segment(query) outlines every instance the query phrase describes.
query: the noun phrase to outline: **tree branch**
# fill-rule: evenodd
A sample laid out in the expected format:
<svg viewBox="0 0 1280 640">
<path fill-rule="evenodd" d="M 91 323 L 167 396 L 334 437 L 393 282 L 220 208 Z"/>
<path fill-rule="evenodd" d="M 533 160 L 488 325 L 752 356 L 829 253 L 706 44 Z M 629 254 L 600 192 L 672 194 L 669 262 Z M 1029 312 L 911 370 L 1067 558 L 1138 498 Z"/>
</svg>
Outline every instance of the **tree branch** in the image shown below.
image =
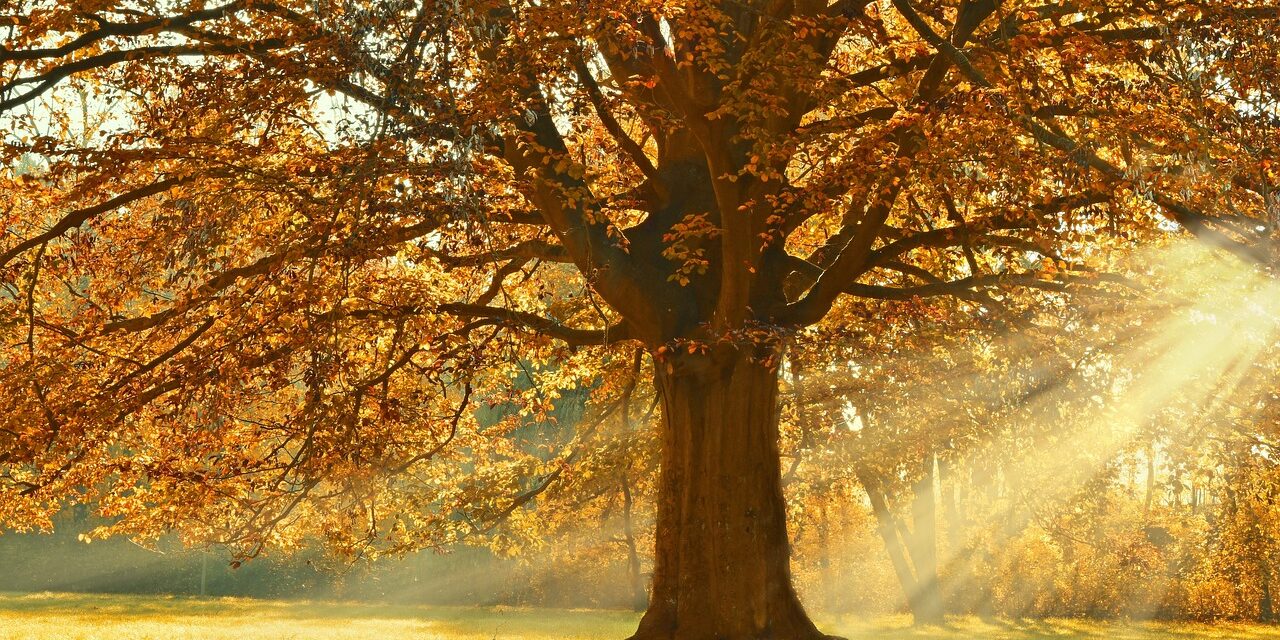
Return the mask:
<svg viewBox="0 0 1280 640">
<path fill-rule="evenodd" d="M 1205 225 L 1213 218 L 1161 193 L 1144 191 L 1143 196 L 1168 212 L 1173 219 L 1193 234 L 1222 247 L 1251 263 L 1262 264 L 1267 263 L 1267 254 L 1261 248 L 1234 240 L 1222 232 Z M 1012 112 L 1006 105 L 1003 111 L 1006 116 L 1026 129 L 1036 140 L 1067 153 L 1072 160 L 1083 166 L 1094 169 L 1113 181 L 1121 183 L 1128 181 L 1125 172 L 1067 136 L 1054 132 L 1030 116 Z M 908 0 L 892 0 L 895 7 L 927 43 L 951 59 L 956 66 L 975 85 L 991 90 L 997 89 L 968 59 L 966 55 L 951 43 L 937 35 L 916 11 Z"/>
<path fill-rule="evenodd" d="M 440 312 L 471 318 L 492 318 L 554 338 L 572 346 L 608 345 L 627 340 L 633 337 L 625 321 L 603 329 L 581 329 L 566 326 L 556 321 L 534 313 L 489 306 L 463 303 L 449 303 L 441 305 L 437 308 Z"/>
<path fill-rule="evenodd" d="M 158 182 L 124 193 L 99 204 L 74 211 L 66 215 L 45 232 L 21 242 L 0 254 L 0 269 L 19 254 L 59 237 L 71 229 L 80 227 L 92 218 L 138 200 L 162 193 L 191 179 L 189 178 L 168 178 Z"/>
</svg>

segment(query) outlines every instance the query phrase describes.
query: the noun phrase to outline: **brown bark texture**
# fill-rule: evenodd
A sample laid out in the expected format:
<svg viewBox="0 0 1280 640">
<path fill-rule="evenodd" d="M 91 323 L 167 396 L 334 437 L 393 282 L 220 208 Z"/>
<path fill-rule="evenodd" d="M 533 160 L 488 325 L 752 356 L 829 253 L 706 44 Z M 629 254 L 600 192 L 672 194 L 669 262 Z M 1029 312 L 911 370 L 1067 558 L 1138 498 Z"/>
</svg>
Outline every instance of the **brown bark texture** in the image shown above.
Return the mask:
<svg viewBox="0 0 1280 640">
<path fill-rule="evenodd" d="M 778 442 L 778 374 L 766 359 L 730 348 L 711 355 L 690 356 L 679 362 L 658 360 L 656 376 L 663 409 L 662 453 L 654 572 L 650 607 L 641 621 L 633 640 L 745 640 L 756 639 L 803 640 L 824 638 L 806 614 L 792 585 Z"/>
</svg>

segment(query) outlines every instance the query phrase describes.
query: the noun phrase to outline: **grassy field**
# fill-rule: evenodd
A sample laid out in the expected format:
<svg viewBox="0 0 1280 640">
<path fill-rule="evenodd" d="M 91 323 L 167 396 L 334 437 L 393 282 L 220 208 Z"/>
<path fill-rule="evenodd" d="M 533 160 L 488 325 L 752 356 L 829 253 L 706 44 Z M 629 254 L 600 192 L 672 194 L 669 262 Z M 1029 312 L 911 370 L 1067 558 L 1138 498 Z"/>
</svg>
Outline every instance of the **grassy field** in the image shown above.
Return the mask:
<svg viewBox="0 0 1280 640">
<path fill-rule="evenodd" d="M 0 640 L 166 640 L 184 638 L 216 640 L 380 640 L 387 638 L 422 640 L 520 640 L 623 639 L 635 627 L 635 613 L 611 611 L 396 606 L 344 603 L 252 600 L 248 599 L 46 594 L 0 594 Z M 921 630 L 911 629 L 906 618 L 856 619 L 823 619 L 823 628 L 855 640 L 902 638 L 917 640 L 1047 640 L 1197 640 L 1201 639 L 1280 640 L 1280 628 L 1239 625 L 1110 624 L 1072 620 L 990 623 L 969 619 L 956 620 L 949 628 Z"/>
</svg>

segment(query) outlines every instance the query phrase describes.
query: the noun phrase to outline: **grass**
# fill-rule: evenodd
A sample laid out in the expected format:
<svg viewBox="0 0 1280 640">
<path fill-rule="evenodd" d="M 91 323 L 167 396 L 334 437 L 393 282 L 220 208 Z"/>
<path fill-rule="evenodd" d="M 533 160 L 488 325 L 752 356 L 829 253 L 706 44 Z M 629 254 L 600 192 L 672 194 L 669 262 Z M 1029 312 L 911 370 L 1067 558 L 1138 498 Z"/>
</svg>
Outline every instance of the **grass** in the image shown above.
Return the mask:
<svg viewBox="0 0 1280 640">
<path fill-rule="evenodd" d="M 162 640 L 177 639 L 224 640 L 379 640 L 391 637 L 416 640 L 621 640 L 635 628 L 636 614 L 618 611 L 505 608 L 403 606 L 330 602 L 277 601 L 234 598 L 201 598 L 44 593 L 36 594 L 0 594 L 0 640 Z M 1205 640 L 1209 639 L 1280 640 L 1280 628 L 1234 624 L 1206 625 L 1147 623 L 1111 623 L 1077 620 L 987 623 L 965 617 L 942 629 L 912 629 L 904 618 L 828 618 L 821 621 L 824 629 L 857 640 L 904 638 L 910 640 Z"/>
</svg>

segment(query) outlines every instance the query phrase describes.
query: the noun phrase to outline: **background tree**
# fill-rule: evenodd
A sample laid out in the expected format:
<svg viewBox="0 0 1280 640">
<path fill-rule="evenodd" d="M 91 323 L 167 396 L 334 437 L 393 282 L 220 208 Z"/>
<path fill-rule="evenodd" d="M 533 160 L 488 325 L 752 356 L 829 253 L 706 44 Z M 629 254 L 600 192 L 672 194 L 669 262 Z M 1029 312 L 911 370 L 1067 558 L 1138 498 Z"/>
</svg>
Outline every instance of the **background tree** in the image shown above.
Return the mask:
<svg viewBox="0 0 1280 640">
<path fill-rule="evenodd" d="M 525 416 L 547 416 L 560 389 L 592 387 L 585 425 L 604 423 L 623 391 L 612 372 L 630 365 L 630 342 L 650 352 L 662 423 L 653 593 L 636 638 L 818 638 L 791 585 L 778 441 L 779 367 L 787 341 L 813 339 L 813 325 L 887 326 L 862 300 L 953 296 L 976 309 L 1000 310 L 1005 287 L 1066 291 L 1110 282 L 1089 265 L 1104 237 L 1127 242 L 1180 227 L 1261 263 L 1274 225 L 1275 42 L 1276 7 L 1239 1 L 1041 5 L 1025 2 L 746 2 L 562 3 L 234 0 L 222 5 L 148 1 L 10 5 L 0 62 L 8 166 L 24 154 L 38 159 L 39 171 L 5 177 L 4 384 L 13 408 L 3 417 L 4 519 L 38 524 L 68 496 L 95 502 L 126 533 L 178 529 L 255 553 L 266 545 L 291 547 L 310 525 L 335 546 L 359 553 L 427 545 L 482 531 L 537 498 L 578 454 L 535 455 L 467 411 L 471 402 L 514 402 Z M 72 116 L 106 103 L 112 113 L 90 130 Z M 546 381 L 517 389 L 517 374 Z"/>
</svg>

